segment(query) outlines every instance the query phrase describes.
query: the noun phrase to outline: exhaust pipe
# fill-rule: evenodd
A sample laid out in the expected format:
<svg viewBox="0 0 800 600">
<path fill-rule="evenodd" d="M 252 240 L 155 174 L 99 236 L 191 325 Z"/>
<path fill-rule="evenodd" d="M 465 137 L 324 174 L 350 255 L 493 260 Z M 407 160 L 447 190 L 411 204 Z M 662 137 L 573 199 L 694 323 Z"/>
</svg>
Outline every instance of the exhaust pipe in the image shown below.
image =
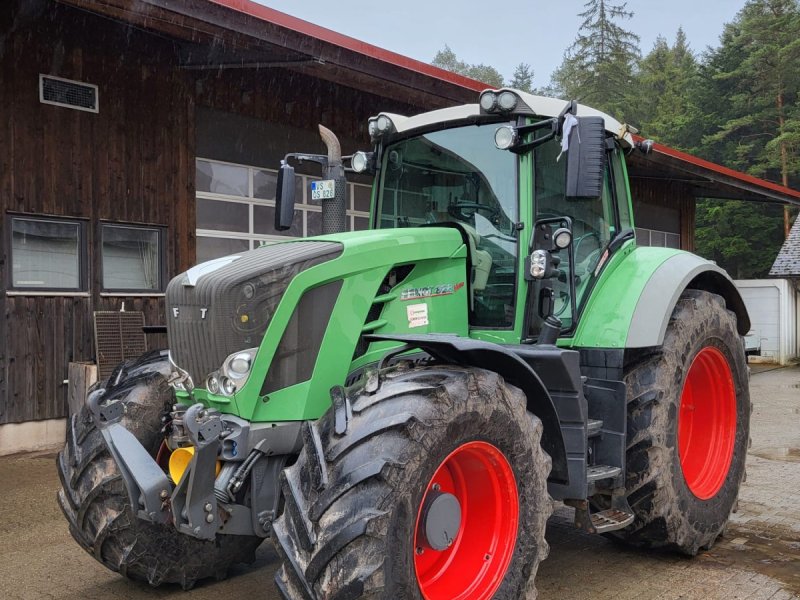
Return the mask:
<svg viewBox="0 0 800 600">
<path fill-rule="evenodd" d="M 335 181 L 335 191 L 334 198 L 322 200 L 322 234 L 329 234 L 347 231 L 346 211 L 347 201 L 347 187 L 341 153 L 341 145 L 335 134 L 326 127 L 319 125 L 320 135 L 327 148 L 328 154 L 324 178 Z"/>
</svg>

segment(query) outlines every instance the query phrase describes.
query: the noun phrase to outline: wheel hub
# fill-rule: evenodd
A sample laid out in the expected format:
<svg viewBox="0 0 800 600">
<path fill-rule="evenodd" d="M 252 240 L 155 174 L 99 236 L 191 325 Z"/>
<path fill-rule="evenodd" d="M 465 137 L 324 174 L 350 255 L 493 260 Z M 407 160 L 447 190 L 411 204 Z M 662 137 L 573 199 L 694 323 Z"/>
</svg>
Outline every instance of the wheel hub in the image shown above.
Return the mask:
<svg viewBox="0 0 800 600">
<path fill-rule="evenodd" d="M 457 498 L 452 494 L 436 490 L 438 484 L 434 484 L 434 490 L 427 496 L 423 510 L 423 520 L 424 544 L 434 551 L 442 551 L 452 546 L 458 535 L 461 525 L 461 506 Z"/>
</svg>

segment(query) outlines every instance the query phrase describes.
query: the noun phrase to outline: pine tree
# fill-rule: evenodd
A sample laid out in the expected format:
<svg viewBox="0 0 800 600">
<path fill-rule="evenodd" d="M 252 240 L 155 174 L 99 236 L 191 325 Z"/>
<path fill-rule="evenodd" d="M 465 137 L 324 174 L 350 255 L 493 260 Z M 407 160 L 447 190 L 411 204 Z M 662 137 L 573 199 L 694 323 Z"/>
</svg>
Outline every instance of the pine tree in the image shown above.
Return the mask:
<svg viewBox="0 0 800 600">
<path fill-rule="evenodd" d="M 683 149 L 691 149 L 700 142 L 701 115 L 694 99 L 695 91 L 700 82 L 698 76 L 698 63 L 689 46 L 684 31 L 679 28 L 674 45 L 670 47 L 664 37 L 658 36 L 653 48 L 639 63 L 635 86 L 638 97 L 635 103 L 635 116 L 633 120 L 644 136 L 653 138 L 660 142 Z"/>
<path fill-rule="evenodd" d="M 626 10 L 626 3 L 615 5 L 606 0 L 589 0 L 584 6 L 586 10 L 578 15 L 583 19 L 575 41 L 565 54 L 562 64 L 553 75 L 553 85 L 567 97 L 578 99 L 587 104 L 616 116 L 621 119 L 631 111 L 629 100 L 636 63 L 639 57 L 639 37 L 632 32 L 624 29 L 618 22 L 632 18 L 633 12 Z"/>
<path fill-rule="evenodd" d="M 525 63 L 521 63 L 516 67 L 511 80 L 507 85 L 510 87 L 531 93 L 533 92 L 533 81 L 534 73 L 529 64 Z"/>
</svg>

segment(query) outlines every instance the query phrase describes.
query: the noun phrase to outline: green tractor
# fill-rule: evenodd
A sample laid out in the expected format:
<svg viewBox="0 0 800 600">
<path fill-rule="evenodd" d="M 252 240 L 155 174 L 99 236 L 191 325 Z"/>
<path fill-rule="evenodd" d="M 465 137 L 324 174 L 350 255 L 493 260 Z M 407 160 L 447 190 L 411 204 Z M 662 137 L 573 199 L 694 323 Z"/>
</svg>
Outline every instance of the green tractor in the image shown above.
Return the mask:
<svg viewBox="0 0 800 600">
<path fill-rule="evenodd" d="M 625 153 L 649 150 L 612 117 L 581 105 L 504 89 L 481 92 L 477 103 L 406 117 L 384 113 L 368 121 L 373 150 L 342 158 L 335 136 L 321 128 L 329 156 L 288 154 L 279 174 L 275 226 L 287 228 L 293 215 L 293 161 L 319 162 L 327 178 L 313 183 L 312 195 L 322 201 L 325 236 L 268 245 L 199 265 L 171 280 L 166 295 L 169 348 L 121 365 L 88 395 L 87 406 L 73 418 L 58 464 L 63 488 L 58 497 L 75 539 L 102 564 L 133 579 L 191 587 L 200 578 L 225 576 L 231 564 L 251 560 L 258 545 L 270 536 L 282 562 L 275 581 L 285 599 L 381 599 L 472 600 L 534 598 L 536 569 L 549 552 L 544 529 L 555 500 L 574 508 L 576 526 L 644 548 L 669 548 L 692 556 L 716 542 L 737 502 L 749 436 L 748 371 L 741 337 L 750 327 L 745 307 L 730 278 L 716 265 L 684 251 L 636 246 Z M 344 233 L 344 171 L 374 174 L 370 231 Z"/>
</svg>

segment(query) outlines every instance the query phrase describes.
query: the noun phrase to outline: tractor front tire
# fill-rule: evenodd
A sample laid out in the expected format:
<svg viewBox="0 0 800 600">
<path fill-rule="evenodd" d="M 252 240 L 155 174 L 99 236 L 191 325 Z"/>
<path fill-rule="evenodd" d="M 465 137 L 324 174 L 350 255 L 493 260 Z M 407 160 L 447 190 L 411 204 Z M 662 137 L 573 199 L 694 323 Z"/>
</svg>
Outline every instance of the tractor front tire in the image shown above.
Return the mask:
<svg viewBox="0 0 800 600">
<path fill-rule="evenodd" d="M 296 463 L 282 474 L 285 511 L 273 524 L 273 539 L 283 563 L 275 578 L 282 595 L 289 600 L 397 599 L 412 600 L 474 600 L 536 598 L 534 579 L 540 562 L 550 550 L 544 539 L 546 521 L 553 508 L 545 486 L 552 462 L 540 447 L 542 423 L 527 411 L 524 394 L 490 371 L 451 366 L 405 367 L 401 365 L 381 373 L 380 389 L 371 394 L 362 386 L 349 391 L 351 411 L 331 409 L 317 422 L 306 424 L 303 449 Z M 352 415 L 344 431 L 342 418 L 348 412 Z"/>
<path fill-rule="evenodd" d="M 745 469 L 745 460 L 749 439 L 750 402 L 748 385 L 749 375 L 741 339 L 737 333 L 736 316 L 726 308 L 724 298 L 704 291 L 687 290 L 681 296 L 671 316 L 662 347 L 658 351 L 631 356 L 625 372 L 628 408 L 628 432 L 626 492 L 636 518 L 631 526 L 609 535 L 638 547 L 673 549 L 691 556 L 711 547 L 725 527 L 737 500 Z"/>
<path fill-rule="evenodd" d="M 68 423 L 66 444 L 56 461 L 61 484 L 57 497 L 74 539 L 91 555 L 106 567 L 131 579 L 145 581 L 154 587 L 164 583 L 175 583 L 188 590 L 199 580 L 209 577 L 224 578 L 230 566 L 240 562 L 252 562 L 261 537 L 219 535 L 215 541 L 202 541 L 180 533 L 172 526 L 158 525 L 138 519 L 132 511 L 127 491 L 121 475 L 87 407 L 83 407 Z M 118 367 L 105 386 L 107 397 L 125 400 L 126 413 L 121 422 L 154 457 L 161 443 L 161 415 L 174 399 L 166 378 L 169 372 L 168 359 L 161 353 L 152 353 Z"/>
</svg>

